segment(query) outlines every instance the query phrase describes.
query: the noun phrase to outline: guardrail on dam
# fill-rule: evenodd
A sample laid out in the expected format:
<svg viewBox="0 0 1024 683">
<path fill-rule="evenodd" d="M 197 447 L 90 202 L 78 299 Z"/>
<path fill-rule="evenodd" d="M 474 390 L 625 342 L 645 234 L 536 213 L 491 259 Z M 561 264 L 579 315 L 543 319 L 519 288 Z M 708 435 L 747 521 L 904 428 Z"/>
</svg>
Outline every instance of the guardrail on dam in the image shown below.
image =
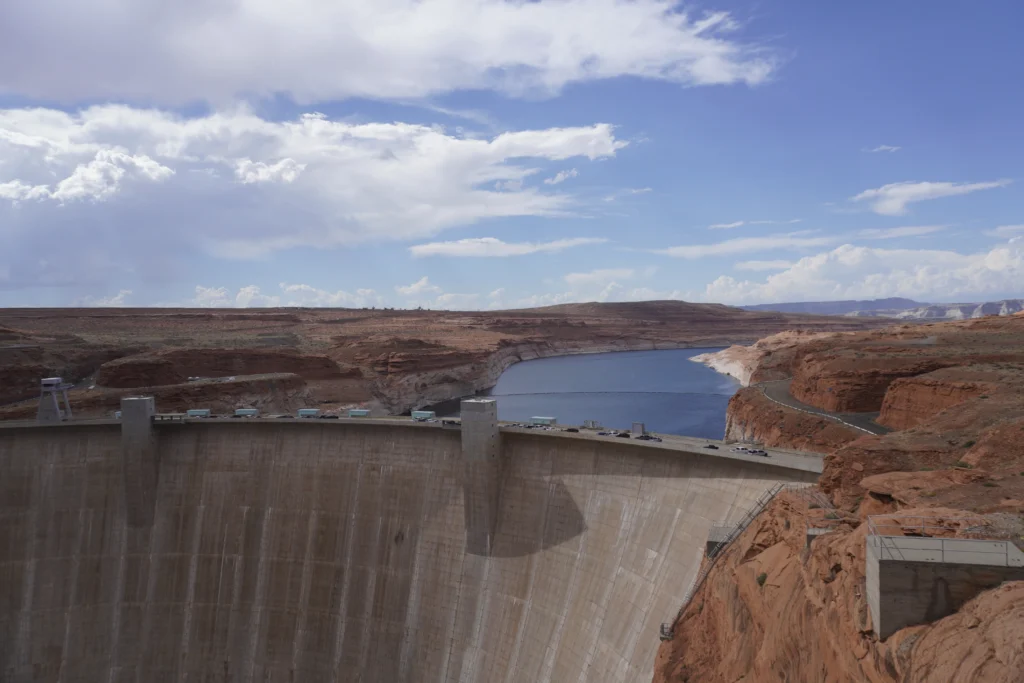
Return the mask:
<svg viewBox="0 0 1024 683">
<path fill-rule="evenodd" d="M 660 623 L 671 620 L 698 569 L 710 525 L 738 521 L 762 492 L 778 481 L 816 481 L 819 464 L 780 466 L 770 459 L 703 449 L 682 439 L 656 444 L 572 434 L 493 428 L 493 448 L 488 435 L 398 420 L 190 420 L 177 424 L 152 423 L 152 434 L 133 433 L 115 422 L 0 426 L 0 675 L 3 681 L 298 681 L 536 683 L 651 681 Z"/>
</svg>

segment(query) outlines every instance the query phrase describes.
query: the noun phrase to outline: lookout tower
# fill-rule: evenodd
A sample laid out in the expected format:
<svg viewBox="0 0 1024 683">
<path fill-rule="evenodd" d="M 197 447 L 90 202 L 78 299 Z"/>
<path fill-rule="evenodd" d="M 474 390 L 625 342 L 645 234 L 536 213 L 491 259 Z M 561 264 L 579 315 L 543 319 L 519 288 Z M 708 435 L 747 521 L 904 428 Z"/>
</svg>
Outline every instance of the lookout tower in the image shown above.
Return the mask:
<svg viewBox="0 0 1024 683">
<path fill-rule="evenodd" d="M 56 422 L 71 419 L 72 415 L 68 398 L 67 390 L 74 385 L 68 383 L 64 383 L 61 377 L 53 377 L 41 379 L 41 392 L 37 415 L 37 422 Z"/>
</svg>

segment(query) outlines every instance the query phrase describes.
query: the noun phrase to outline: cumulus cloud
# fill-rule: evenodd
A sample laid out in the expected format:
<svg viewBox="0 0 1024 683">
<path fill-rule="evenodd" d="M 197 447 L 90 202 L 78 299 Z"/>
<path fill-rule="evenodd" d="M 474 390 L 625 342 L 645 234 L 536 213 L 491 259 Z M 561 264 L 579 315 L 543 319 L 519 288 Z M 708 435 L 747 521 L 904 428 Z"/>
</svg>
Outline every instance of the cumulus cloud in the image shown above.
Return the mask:
<svg viewBox="0 0 1024 683">
<path fill-rule="evenodd" d="M 944 250 L 879 249 L 845 244 L 832 250 L 803 258 L 782 272 L 768 276 L 764 282 L 741 280 L 722 275 L 707 286 L 702 296 L 704 300 L 728 303 L 751 303 L 819 299 L 861 299 L 903 297 L 927 300 L 972 299 L 1018 291 L 1024 279 L 1024 240 L 1017 239 L 988 251 L 966 255 Z"/>
<path fill-rule="evenodd" d="M 472 257 L 500 257 L 517 256 L 538 253 L 553 253 L 576 247 L 608 242 L 606 238 L 574 238 L 538 243 L 507 243 L 495 238 L 488 237 L 484 238 L 471 238 L 455 241 L 431 243 L 412 246 L 408 249 L 414 257 L 439 256 Z"/>
<path fill-rule="evenodd" d="M 197 251 L 228 258 L 260 258 L 280 250 L 298 247 L 328 248 L 372 241 L 417 239 L 485 219 L 518 216 L 564 216 L 579 204 L 569 193 L 531 189 L 490 190 L 495 183 L 520 181 L 537 170 L 520 164 L 525 160 L 608 159 L 624 146 L 609 125 L 506 132 L 486 139 L 449 134 L 443 128 L 399 123 L 358 123 L 334 121 L 315 113 L 282 122 L 269 121 L 241 108 L 190 119 L 155 110 L 108 104 L 72 113 L 49 109 L 0 109 L 0 254 L 17 254 L 17 263 L 11 264 L 13 282 L 41 282 L 40 270 L 32 264 L 40 257 L 69 264 L 62 276 L 72 283 L 119 274 L 106 269 L 107 263 L 128 264 L 146 277 L 171 273 Z M 98 257 L 82 258 L 91 249 Z"/>
<path fill-rule="evenodd" d="M 93 0 L 38 0 L 0 3 L 0 63 L 20 65 L 0 73 L 0 90 L 46 100 L 72 101 L 134 98 L 172 104 L 186 104 L 199 99 L 221 103 L 242 94 L 269 96 L 284 93 L 303 103 L 351 97 L 382 99 L 418 98 L 464 89 L 495 89 L 512 95 L 553 94 L 568 84 L 630 75 L 688 85 L 763 83 L 776 66 L 770 52 L 736 40 L 738 24 L 725 12 L 696 14 L 680 11 L 671 0 L 545 0 L 513 3 L 502 0 L 390 0 L 386 2 L 302 0 L 274 4 L 263 1 L 140 3 Z"/>
<path fill-rule="evenodd" d="M 132 155 L 113 149 L 98 149 L 91 159 L 81 161 L 69 169 L 68 175 L 52 186 L 45 184 L 29 184 L 17 178 L 0 184 L 0 198 L 16 201 L 49 199 L 61 203 L 79 200 L 101 201 L 118 192 L 127 176 L 157 182 L 174 175 L 174 171 L 145 155 Z M 0 128 L 0 149 L 4 148 L 4 131 Z M 45 157 L 43 161 L 50 161 L 52 157 Z"/>
<path fill-rule="evenodd" d="M 864 201 L 870 203 L 872 212 L 883 215 L 902 215 L 906 213 L 908 204 L 933 199 L 967 194 L 978 191 L 1008 186 L 1011 180 L 1002 180 L 974 183 L 932 182 L 914 182 L 910 181 L 889 184 L 878 188 L 866 190 L 853 197 L 851 201 Z"/>
<path fill-rule="evenodd" d="M 880 145 L 874 148 L 864 150 L 865 152 L 874 153 L 883 153 L 881 152 L 893 153 L 900 150 L 902 148 L 900 146 Z"/>
<path fill-rule="evenodd" d="M 291 159 L 283 159 L 271 165 L 261 161 L 254 162 L 247 158 L 236 161 L 235 176 L 245 184 L 264 182 L 279 182 L 292 183 L 305 168 L 306 164 L 300 164 Z"/>
<path fill-rule="evenodd" d="M 709 244 L 677 246 L 658 250 L 654 252 L 680 258 L 694 259 L 751 252 L 788 249 L 801 249 L 832 244 L 838 241 L 836 237 L 822 236 L 807 236 L 806 230 L 801 232 L 780 234 L 758 237 L 737 238 Z"/>
<path fill-rule="evenodd" d="M 441 292 L 440 288 L 431 284 L 428 277 L 424 276 L 419 280 L 407 286 L 396 286 L 395 291 L 404 296 L 416 296 Z"/>
<path fill-rule="evenodd" d="M 215 287 L 195 286 L 195 297 L 184 305 L 210 308 L 291 307 L 363 307 L 383 305 L 383 298 L 371 289 L 360 288 L 353 293 L 342 290 L 332 291 L 320 289 L 304 284 L 279 283 L 280 294 L 264 294 L 259 286 L 253 285 L 244 286 L 233 292 L 224 287 Z"/>
<path fill-rule="evenodd" d="M 900 227 L 883 229 L 867 229 L 859 231 L 856 235 L 861 238 L 868 239 L 880 239 L 878 240 L 923 236 L 935 233 L 944 230 L 946 226 L 904 226 Z"/>
<path fill-rule="evenodd" d="M 569 170 L 559 172 L 554 176 L 543 181 L 545 184 L 552 185 L 560 184 L 566 180 L 577 177 L 578 173 L 577 169 L 573 168 Z"/>
</svg>

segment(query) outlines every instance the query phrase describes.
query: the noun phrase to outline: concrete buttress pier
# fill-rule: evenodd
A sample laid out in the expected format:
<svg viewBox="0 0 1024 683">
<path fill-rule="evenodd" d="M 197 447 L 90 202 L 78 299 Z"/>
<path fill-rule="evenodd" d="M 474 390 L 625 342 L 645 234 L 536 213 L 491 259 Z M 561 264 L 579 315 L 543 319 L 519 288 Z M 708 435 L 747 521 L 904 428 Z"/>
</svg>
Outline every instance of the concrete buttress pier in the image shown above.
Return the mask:
<svg viewBox="0 0 1024 683">
<path fill-rule="evenodd" d="M 463 482 L 464 508 L 468 552 L 475 555 L 489 556 L 493 549 L 500 506 L 501 474 L 501 441 L 497 415 L 497 401 L 488 399 L 469 399 L 461 401 L 461 448 L 463 464 Z"/>
<path fill-rule="evenodd" d="M 153 422 L 155 405 L 153 397 L 130 397 L 121 399 L 121 458 L 126 516 L 128 525 L 133 527 L 152 526 L 156 504 L 158 471 L 158 444 Z"/>
</svg>

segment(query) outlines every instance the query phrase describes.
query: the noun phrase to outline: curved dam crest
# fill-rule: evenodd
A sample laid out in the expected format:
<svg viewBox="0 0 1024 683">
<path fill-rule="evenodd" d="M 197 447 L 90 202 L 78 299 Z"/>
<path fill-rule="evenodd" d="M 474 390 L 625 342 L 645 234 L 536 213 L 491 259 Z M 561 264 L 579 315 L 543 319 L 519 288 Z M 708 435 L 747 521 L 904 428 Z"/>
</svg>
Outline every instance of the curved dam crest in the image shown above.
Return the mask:
<svg viewBox="0 0 1024 683">
<path fill-rule="evenodd" d="M 206 681 L 519 682 L 650 681 L 661 623 L 672 619 L 698 569 L 710 525 L 739 519 L 765 489 L 779 481 L 815 481 L 816 473 L 727 457 L 690 453 L 644 444 L 501 430 L 501 473 L 493 540 L 482 547 L 467 530 L 467 486 L 460 432 L 430 425 L 266 420 L 190 422 L 155 428 L 158 468 L 151 524 L 129 525 L 119 427 L 114 424 L 0 427 L 0 672 L 4 681 Z"/>
</svg>

